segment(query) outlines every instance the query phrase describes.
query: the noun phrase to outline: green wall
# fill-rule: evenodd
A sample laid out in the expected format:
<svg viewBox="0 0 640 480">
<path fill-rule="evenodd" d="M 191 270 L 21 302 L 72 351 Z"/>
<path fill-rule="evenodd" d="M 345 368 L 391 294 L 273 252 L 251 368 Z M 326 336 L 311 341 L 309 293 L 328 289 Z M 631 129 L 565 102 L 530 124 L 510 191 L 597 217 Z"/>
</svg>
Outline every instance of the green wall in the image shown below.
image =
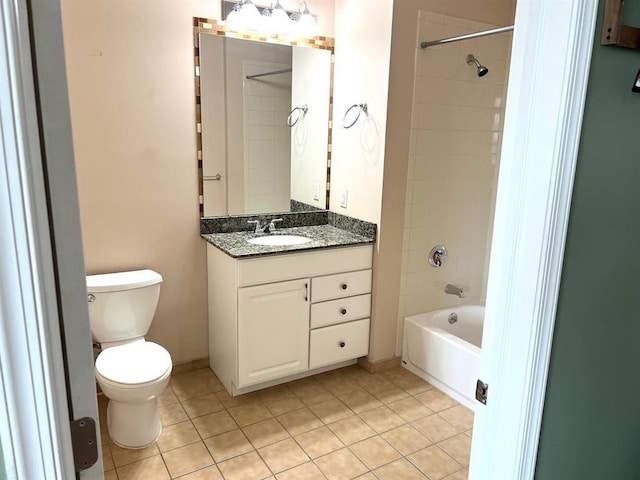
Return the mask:
<svg viewBox="0 0 640 480">
<path fill-rule="evenodd" d="M 7 476 L 6 475 L 6 471 L 4 462 L 2 449 L 0 443 L 0 480 L 6 480 Z"/>
<path fill-rule="evenodd" d="M 536 472 L 537 480 L 640 479 L 640 93 L 631 93 L 631 85 L 640 66 L 640 51 L 599 46 L 604 1 L 601 1 L 593 53 L 564 261 Z M 625 3 L 624 23 L 640 26 L 640 1 Z"/>
</svg>

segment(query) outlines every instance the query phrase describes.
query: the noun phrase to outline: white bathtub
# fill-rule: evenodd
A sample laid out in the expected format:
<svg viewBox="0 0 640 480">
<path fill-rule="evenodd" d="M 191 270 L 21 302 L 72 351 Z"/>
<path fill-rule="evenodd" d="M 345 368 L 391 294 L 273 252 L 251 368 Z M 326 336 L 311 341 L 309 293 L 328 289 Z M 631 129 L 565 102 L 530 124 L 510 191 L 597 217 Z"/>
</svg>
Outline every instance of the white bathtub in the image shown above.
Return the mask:
<svg viewBox="0 0 640 480">
<path fill-rule="evenodd" d="M 479 373 L 482 333 L 484 317 L 484 306 L 478 305 L 465 305 L 405 317 L 404 322 L 403 354 L 402 365 L 409 370 L 435 386 L 464 405 L 473 409 L 475 405 L 475 389 Z M 451 314 L 457 314 L 457 321 L 450 324 L 449 319 Z"/>
</svg>

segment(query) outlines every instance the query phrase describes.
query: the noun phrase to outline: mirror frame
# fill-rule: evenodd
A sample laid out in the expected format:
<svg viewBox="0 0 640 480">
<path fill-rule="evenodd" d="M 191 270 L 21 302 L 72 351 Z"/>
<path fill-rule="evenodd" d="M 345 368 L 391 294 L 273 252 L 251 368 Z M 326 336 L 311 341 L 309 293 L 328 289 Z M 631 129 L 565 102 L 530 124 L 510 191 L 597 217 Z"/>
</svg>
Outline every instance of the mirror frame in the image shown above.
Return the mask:
<svg viewBox="0 0 640 480">
<path fill-rule="evenodd" d="M 232 32 L 227 30 L 226 26 L 217 20 L 198 17 L 193 17 L 194 37 L 194 54 L 196 139 L 198 170 L 198 200 L 200 217 L 204 217 L 203 168 L 201 108 L 200 83 L 200 57 L 199 34 L 214 35 L 261 42 L 326 50 L 331 52 L 330 72 L 329 111 L 328 126 L 327 160 L 325 198 L 325 209 L 329 209 L 332 140 L 334 62 L 334 49 L 335 41 L 333 37 L 319 36 L 311 38 L 298 38 L 292 39 L 274 34 L 270 35 L 256 32 Z"/>
</svg>

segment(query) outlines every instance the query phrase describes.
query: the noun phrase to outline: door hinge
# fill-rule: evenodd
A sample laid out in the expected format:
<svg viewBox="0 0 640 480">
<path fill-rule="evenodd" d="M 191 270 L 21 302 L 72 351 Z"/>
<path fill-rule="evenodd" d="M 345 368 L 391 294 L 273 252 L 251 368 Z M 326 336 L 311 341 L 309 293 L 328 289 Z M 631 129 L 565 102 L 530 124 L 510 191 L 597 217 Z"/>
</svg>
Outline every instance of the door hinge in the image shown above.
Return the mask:
<svg viewBox="0 0 640 480">
<path fill-rule="evenodd" d="M 70 426 L 75 470 L 77 472 L 88 469 L 96 463 L 98 459 L 98 452 L 96 423 L 94 419 L 90 417 L 84 417 L 70 422 Z"/>
<path fill-rule="evenodd" d="M 484 382 L 478 378 L 476 386 L 476 391 L 475 396 L 476 400 L 485 405 L 487 404 L 488 391 L 489 385 Z"/>
</svg>

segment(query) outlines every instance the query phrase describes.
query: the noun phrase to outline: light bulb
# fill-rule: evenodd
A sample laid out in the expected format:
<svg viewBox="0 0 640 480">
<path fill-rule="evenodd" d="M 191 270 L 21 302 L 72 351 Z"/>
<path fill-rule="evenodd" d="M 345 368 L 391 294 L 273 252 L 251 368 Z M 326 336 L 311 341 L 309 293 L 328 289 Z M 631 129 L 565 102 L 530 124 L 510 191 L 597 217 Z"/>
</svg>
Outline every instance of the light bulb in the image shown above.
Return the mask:
<svg viewBox="0 0 640 480">
<path fill-rule="evenodd" d="M 240 4 L 236 4 L 228 15 L 226 19 L 226 24 L 229 29 L 235 31 L 239 30 L 238 25 L 240 14 L 239 15 L 240 9 Z"/>
<path fill-rule="evenodd" d="M 317 33 L 317 24 L 315 18 L 311 14 L 308 8 L 306 0 L 301 3 L 300 13 L 298 17 L 298 31 L 300 36 L 307 37 L 314 37 Z"/>
<path fill-rule="evenodd" d="M 295 25 L 287 13 L 281 5 L 279 0 L 277 0 L 275 5 L 272 10 L 268 21 L 270 25 L 269 30 L 273 32 L 278 34 L 289 35 L 292 31 Z"/>
<path fill-rule="evenodd" d="M 262 26 L 262 31 L 265 33 L 270 34 L 274 33 L 272 24 L 271 19 L 272 12 L 274 7 L 269 8 L 264 8 L 262 12 L 262 20 L 261 18 Z"/>
<path fill-rule="evenodd" d="M 242 27 L 241 30 L 259 30 L 261 25 L 261 21 L 262 19 L 260 13 L 257 8 L 253 3 L 252 0 L 243 0 L 240 8 L 239 15 L 239 19 L 238 24 Z"/>
</svg>

